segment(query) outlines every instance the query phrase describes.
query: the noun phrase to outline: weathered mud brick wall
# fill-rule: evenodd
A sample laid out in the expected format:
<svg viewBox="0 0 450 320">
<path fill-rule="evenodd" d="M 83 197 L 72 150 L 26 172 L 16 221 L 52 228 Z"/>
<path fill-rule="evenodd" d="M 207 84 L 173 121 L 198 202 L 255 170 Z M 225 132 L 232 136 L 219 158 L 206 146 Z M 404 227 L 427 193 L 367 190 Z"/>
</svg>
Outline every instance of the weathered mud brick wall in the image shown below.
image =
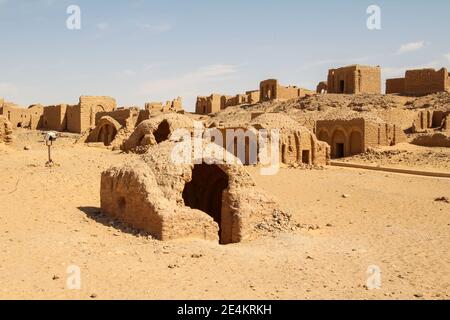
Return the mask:
<svg viewBox="0 0 450 320">
<path fill-rule="evenodd" d="M 218 112 L 221 110 L 222 101 L 222 97 L 223 95 L 216 94 L 212 94 L 212 95 L 205 97 L 206 96 L 201 96 L 197 97 L 196 108 L 196 113 L 199 114 L 206 114 Z"/>
<path fill-rule="evenodd" d="M 62 105 L 48 106 L 44 107 L 43 114 L 42 128 L 45 130 L 64 131 L 67 129 L 67 116 L 66 118 L 67 105 L 63 104 Z"/>
<path fill-rule="evenodd" d="M 97 126 L 100 120 L 100 119 L 106 116 L 108 116 L 112 118 L 118 122 L 121 126 L 126 126 L 132 124 L 129 122 L 133 122 L 136 123 L 139 117 L 140 111 L 140 110 L 136 108 L 120 108 L 113 111 L 107 112 L 100 112 L 96 114 L 96 118 L 95 123 Z"/>
<path fill-rule="evenodd" d="M 331 158 L 338 158 L 350 156 L 365 152 L 370 147 L 383 146 L 387 146 L 406 141 L 406 137 L 400 127 L 395 125 L 382 122 L 369 121 L 363 118 L 355 118 L 352 119 L 320 120 L 316 122 L 316 133 L 319 140 L 326 142 L 331 146 Z"/>
<path fill-rule="evenodd" d="M 386 94 L 405 94 L 405 78 L 396 78 L 392 79 L 387 79 L 386 82 Z"/>
<path fill-rule="evenodd" d="M 276 99 L 292 99 L 314 93 L 312 91 L 294 86 L 283 86 L 279 84 L 278 80 L 274 79 L 268 79 L 260 82 L 260 102 L 268 101 Z"/>
<path fill-rule="evenodd" d="M 0 116 L 0 143 L 3 143 L 8 144 L 12 143 L 13 139 L 12 129 L 12 125 L 4 116 Z"/>
<path fill-rule="evenodd" d="M 336 69 L 330 69 L 329 71 L 327 83 L 328 89 L 328 93 L 337 93 L 348 94 L 367 93 L 377 94 L 381 93 L 381 68 L 378 66 L 374 67 L 370 66 L 353 65 Z"/>
<path fill-rule="evenodd" d="M 260 91 L 258 90 L 251 90 L 253 91 L 248 91 L 246 92 L 247 98 L 248 103 L 250 104 L 254 104 L 258 102 L 259 102 L 260 96 Z"/>
<path fill-rule="evenodd" d="M 394 145 L 398 143 L 406 141 L 406 137 L 404 133 L 401 128 L 395 125 L 386 123 L 375 123 L 367 121 L 365 123 L 365 141 L 366 139 L 365 148 L 365 152 L 369 147 L 384 146 L 389 146 Z"/>
<path fill-rule="evenodd" d="M 446 130 L 449 125 L 448 120 L 449 114 L 450 116 L 450 111 L 436 110 L 423 110 L 418 113 L 416 118 L 413 123 L 412 128 L 413 132 L 419 132 L 424 131 L 428 129 L 439 129 Z"/>
<path fill-rule="evenodd" d="M 97 112 L 108 112 L 116 110 L 116 102 L 114 98 L 101 96 L 81 96 L 79 100 L 79 104 L 76 106 L 72 106 L 67 109 L 67 127 L 68 131 L 76 133 L 81 133 L 85 131 L 90 128 L 95 126 L 95 120 Z"/>
<path fill-rule="evenodd" d="M 41 120 L 43 112 L 43 107 L 40 105 L 34 105 L 27 108 L 23 108 L 13 104 L 9 104 L 4 102 L 3 106 L 0 110 L 0 114 L 4 116 L 11 124 L 14 128 L 21 127 L 33 129 L 39 128 L 42 124 Z"/>
<path fill-rule="evenodd" d="M 443 91 L 450 91 L 449 80 L 449 76 L 448 72 L 446 68 L 443 68 L 437 71 L 433 69 L 426 69 L 410 70 L 406 71 L 405 78 L 405 93 L 408 95 L 425 95 Z"/>
</svg>

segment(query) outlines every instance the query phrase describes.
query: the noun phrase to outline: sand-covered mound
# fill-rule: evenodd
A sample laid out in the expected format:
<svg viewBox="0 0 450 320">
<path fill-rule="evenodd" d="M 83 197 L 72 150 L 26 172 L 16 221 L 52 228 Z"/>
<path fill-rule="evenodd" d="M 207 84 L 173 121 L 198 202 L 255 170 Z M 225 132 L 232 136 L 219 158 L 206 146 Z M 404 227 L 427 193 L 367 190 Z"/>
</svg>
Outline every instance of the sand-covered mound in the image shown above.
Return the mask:
<svg viewBox="0 0 450 320">
<path fill-rule="evenodd" d="M 324 94 L 322 95 L 312 95 L 300 98 L 283 101 L 272 101 L 260 103 L 252 105 L 244 105 L 226 108 L 213 116 L 211 121 L 219 122 L 229 122 L 231 118 L 235 123 L 251 121 L 252 114 L 263 112 L 278 113 L 283 113 L 288 115 L 296 121 L 313 131 L 315 121 L 319 120 L 363 118 L 377 122 L 381 120 L 387 122 L 393 123 L 398 125 L 405 129 L 410 128 L 416 116 L 416 112 L 405 107 L 417 98 L 403 97 L 392 95 L 388 95 L 360 94 L 356 95 L 334 94 Z"/>
<path fill-rule="evenodd" d="M 442 92 L 440 93 L 434 94 L 426 96 L 411 100 L 406 103 L 406 109 L 424 109 L 431 108 L 437 110 L 450 110 L 450 92 Z"/>
</svg>

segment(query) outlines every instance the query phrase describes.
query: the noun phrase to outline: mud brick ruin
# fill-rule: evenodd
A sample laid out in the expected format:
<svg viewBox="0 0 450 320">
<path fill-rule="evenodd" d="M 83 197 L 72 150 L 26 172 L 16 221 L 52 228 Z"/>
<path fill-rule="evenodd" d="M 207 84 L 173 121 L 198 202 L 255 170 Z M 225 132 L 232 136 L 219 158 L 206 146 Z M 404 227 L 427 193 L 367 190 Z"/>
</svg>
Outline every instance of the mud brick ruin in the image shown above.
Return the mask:
<svg viewBox="0 0 450 320">
<path fill-rule="evenodd" d="M 260 82 L 260 102 L 268 101 L 272 100 L 281 99 L 292 99 L 305 96 L 305 95 L 313 93 L 312 91 L 294 86 L 283 86 L 279 84 L 278 80 L 274 79 L 270 79 Z"/>
<path fill-rule="evenodd" d="M 239 94 L 232 96 L 217 94 L 213 94 L 209 96 L 198 96 L 196 104 L 196 114 L 207 114 L 216 113 L 228 107 L 248 104 L 253 104 L 260 102 L 275 100 L 286 100 L 305 96 L 309 94 L 313 94 L 314 92 L 310 90 L 296 87 L 297 86 L 283 86 L 279 84 L 278 80 L 274 79 L 270 79 L 260 82 L 260 90 L 245 91 L 245 94 Z"/>
<path fill-rule="evenodd" d="M 217 149 L 212 159 L 193 159 L 192 163 L 176 164 L 170 159 L 177 142 L 167 140 L 152 146 L 142 157 L 142 161 L 116 166 L 103 172 L 101 179 L 101 207 L 103 212 L 141 230 L 147 231 L 158 240 L 170 240 L 184 238 L 194 238 L 217 241 L 223 244 L 234 243 L 249 240 L 258 236 L 260 224 L 269 226 L 285 220 L 287 224 L 290 218 L 280 210 L 278 204 L 269 196 L 257 188 L 254 182 L 242 166 L 225 162 L 225 150 L 216 144 L 199 141 L 200 145 L 204 148 L 209 144 L 209 148 Z"/>
<path fill-rule="evenodd" d="M 115 110 L 116 106 L 116 100 L 109 97 L 81 96 L 77 105 L 68 105 L 64 104 L 52 106 L 33 105 L 28 108 L 23 108 L 13 104 L 8 103 L 4 103 L 0 110 L 0 114 L 10 121 L 13 127 L 20 127 L 34 129 L 65 131 L 75 133 L 81 133 L 95 125 L 95 117 L 98 112 L 111 111 Z"/>
<path fill-rule="evenodd" d="M 406 137 L 401 128 L 395 125 L 386 123 L 379 119 L 352 118 L 351 119 L 318 120 L 316 123 L 316 132 L 318 139 L 327 143 L 331 146 L 331 158 L 340 158 L 354 155 L 365 152 L 371 147 L 384 146 L 389 146 L 406 141 Z"/>
<path fill-rule="evenodd" d="M 417 117 L 412 126 L 412 131 L 417 133 L 421 132 L 425 132 L 429 129 L 435 129 L 450 133 L 450 110 L 423 110 L 418 113 Z"/>
<path fill-rule="evenodd" d="M 219 112 L 221 110 L 222 100 L 222 95 L 218 94 L 212 94 L 209 96 L 199 96 L 197 97 L 196 108 L 196 113 L 199 114 L 207 114 Z"/>
<path fill-rule="evenodd" d="M 362 93 L 381 94 L 381 68 L 378 66 L 374 67 L 370 66 L 354 65 L 335 69 L 330 69 L 328 74 L 327 87 L 327 93 L 354 94 Z"/>
<path fill-rule="evenodd" d="M 290 217 L 282 211 L 274 200 L 257 188 L 244 167 L 250 165 L 272 165 L 274 156 L 278 155 L 277 164 L 293 167 L 313 168 L 329 165 L 332 158 L 340 158 L 363 153 L 374 147 L 390 146 L 407 140 L 404 130 L 397 122 L 389 123 L 372 114 L 365 114 L 363 110 L 348 110 L 350 113 L 318 113 L 316 117 L 296 118 L 295 114 L 288 115 L 272 110 L 271 106 L 284 107 L 310 99 L 327 100 L 326 94 L 342 108 L 347 98 L 343 94 L 379 95 L 381 91 L 380 67 L 354 65 L 330 70 L 327 81 L 319 82 L 315 92 L 294 86 L 283 86 L 275 79 L 263 80 L 258 89 L 234 95 L 215 94 L 197 97 L 195 114 L 184 113 L 181 96 L 171 101 L 146 103 L 145 108 L 133 107 L 117 107 L 115 98 L 100 96 L 81 96 L 77 105 L 62 104 L 49 106 L 35 105 L 24 108 L 0 99 L 0 143 L 10 144 L 13 140 L 13 128 L 24 128 L 70 132 L 80 134 L 77 141 L 139 154 L 134 162 L 115 166 L 103 172 L 101 180 L 101 208 L 105 213 L 137 228 L 148 232 L 157 239 L 197 238 L 218 241 L 224 244 L 244 241 L 255 238 L 262 229 L 273 228 L 280 230 L 280 223 L 288 229 Z M 420 134 L 411 143 L 428 146 L 450 146 L 450 109 L 443 107 L 439 109 L 415 111 L 417 115 L 408 132 Z M 420 95 L 449 90 L 449 77 L 447 69 L 407 70 L 405 78 L 387 80 L 387 92 L 408 95 Z M 186 138 L 196 142 L 204 149 L 215 150 L 212 157 L 200 159 L 194 151 L 190 162 L 175 163 L 171 157 L 173 149 L 184 143 Z M 200 129 L 221 134 L 222 140 L 195 137 L 197 120 L 202 120 Z M 235 106 L 246 106 L 235 113 L 236 117 L 220 118 L 220 111 Z M 306 110 L 298 109 L 298 114 L 316 111 L 314 107 Z M 271 142 L 277 133 L 279 140 L 274 146 Z M 267 144 L 261 144 L 260 137 L 265 137 Z M 411 109 L 422 108 L 426 101 Z M 243 117 L 239 112 L 250 109 Z M 363 105 L 371 99 L 361 99 Z"/>
<path fill-rule="evenodd" d="M 259 136 L 262 128 L 267 134 L 269 139 L 274 138 L 271 130 L 276 130 L 279 135 L 279 162 L 291 166 L 305 165 L 324 166 L 328 164 L 330 159 L 330 150 L 327 144 L 318 140 L 314 134 L 291 118 L 286 115 L 275 113 L 263 113 L 252 119 L 250 123 L 237 126 L 233 123 L 223 123 L 218 127 L 211 126 L 210 129 L 219 129 L 223 138 L 222 144 L 226 150 L 238 158 L 245 165 L 252 165 L 257 163 L 261 152 L 261 148 L 266 148 L 268 158 L 272 157 L 270 149 L 270 140 L 263 147 L 259 143 Z M 238 146 L 244 146 L 244 150 L 239 150 Z"/>
<path fill-rule="evenodd" d="M 431 69 L 427 69 L 407 70 L 404 78 L 386 79 L 386 94 L 395 94 L 415 96 L 421 96 L 439 92 L 450 92 L 450 75 L 447 69 L 443 68 L 439 70 Z"/>
<path fill-rule="evenodd" d="M 5 144 L 11 144 L 13 141 L 13 136 L 12 125 L 5 117 L 1 116 L 0 117 L 0 144 L 4 143 Z"/>
<path fill-rule="evenodd" d="M 150 102 L 145 104 L 145 110 L 152 111 L 169 112 L 173 111 L 174 112 L 182 112 L 183 110 L 183 106 L 182 99 L 181 97 L 177 97 L 176 99 L 169 101 L 168 101 L 164 104 L 161 102 Z"/>
<path fill-rule="evenodd" d="M 42 125 L 42 119 L 43 107 L 39 105 L 34 105 L 27 108 L 23 108 L 15 104 L 7 102 L 0 102 L 0 115 L 2 115 L 11 123 L 12 127 L 17 128 L 22 128 L 39 129 Z"/>
</svg>

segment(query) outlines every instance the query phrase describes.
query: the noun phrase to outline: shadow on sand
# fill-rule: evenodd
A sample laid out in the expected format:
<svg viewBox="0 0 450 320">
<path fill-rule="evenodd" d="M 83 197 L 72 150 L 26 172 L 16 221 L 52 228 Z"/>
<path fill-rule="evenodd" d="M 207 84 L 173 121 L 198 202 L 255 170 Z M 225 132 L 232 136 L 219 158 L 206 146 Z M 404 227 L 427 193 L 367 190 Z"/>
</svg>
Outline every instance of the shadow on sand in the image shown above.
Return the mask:
<svg viewBox="0 0 450 320">
<path fill-rule="evenodd" d="M 123 233 L 132 234 L 130 235 L 145 237 L 151 237 L 150 234 L 133 228 L 125 224 L 118 220 L 107 215 L 102 212 L 100 208 L 96 207 L 78 207 L 79 210 L 86 214 L 87 217 L 107 227 L 111 227 Z"/>
</svg>

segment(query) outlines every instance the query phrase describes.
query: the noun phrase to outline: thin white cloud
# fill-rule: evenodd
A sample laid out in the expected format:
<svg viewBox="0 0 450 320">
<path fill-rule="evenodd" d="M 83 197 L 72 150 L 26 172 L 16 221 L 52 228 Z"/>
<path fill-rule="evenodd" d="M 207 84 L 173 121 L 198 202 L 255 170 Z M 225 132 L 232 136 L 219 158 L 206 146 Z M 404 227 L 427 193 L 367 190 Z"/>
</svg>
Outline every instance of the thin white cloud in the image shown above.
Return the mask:
<svg viewBox="0 0 450 320">
<path fill-rule="evenodd" d="M 333 59 L 323 60 L 313 61 L 306 64 L 300 67 L 298 70 L 302 70 L 301 71 L 319 67 L 328 66 L 341 67 L 339 66 L 345 65 L 349 65 L 354 64 L 363 63 L 374 58 L 375 57 L 369 56 L 364 56 L 360 57 L 357 57 L 345 59 Z"/>
<path fill-rule="evenodd" d="M 109 28 L 109 24 L 104 22 L 99 23 L 97 24 L 97 28 L 100 30 L 105 30 Z"/>
<path fill-rule="evenodd" d="M 417 51 L 423 49 L 425 46 L 425 41 L 417 41 L 419 42 L 414 42 L 403 44 L 400 47 L 397 51 L 397 54 L 403 54 L 405 53 Z"/>
<path fill-rule="evenodd" d="M 195 87 L 200 84 L 216 80 L 218 80 L 236 73 L 237 71 L 237 67 L 233 65 L 221 64 L 217 64 L 199 68 L 198 70 L 181 75 L 176 77 L 152 81 L 144 83 L 140 88 L 140 94 L 148 94 L 158 92 L 176 91 L 178 89 L 183 88 L 183 89 Z"/>
<path fill-rule="evenodd" d="M 382 67 L 382 72 L 384 77 L 388 78 L 399 77 L 404 77 L 406 70 L 422 69 L 427 68 L 431 68 L 438 69 L 442 67 L 442 62 L 438 60 L 434 60 L 427 63 L 420 65 L 411 66 L 391 67 Z"/>
<path fill-rule="evenodd" d="M 123 71 L 123 75 L 128 76 L 132 76 L 136 75 L 136 71 L 129 69 L 127 69 Z"/>
<path fill-rule="evenodd" d="M 150 99 L 155 101 L 159 99 L 182 96 L 186 110 L 192 110 L 197 95 L 208 95 L 223 87 L 223 82 L 232 78 L 238 73 L 238 66 L 225 64 L 216 64 L 203 67 L 191 72 L 168 78 L 151 81 L 142 84 L 138 89 L 136 93 L 137 95 L 146 99 Z"/>
<path fill-rule="evenodd" d="M 450 63 L 450 53 L 446 54 L 444 56 Z"/>
<path fill-rule="evenodd" d="M 5 98 L 8 96 L 11 96 L 17 94 L 18 90 L 13 84 L 4 82 L 2 83 L 0 83 L 0 97 Z"/>
<path fill-rule="evenodd" d="M 160 24 L 138 24 L 138 27 L 148 30 L 154 33 L 162 33 L 170 31 L 174 28 L 173 27 L 171 24 L 167 23 L 162 23 Z"/>
</svg>

